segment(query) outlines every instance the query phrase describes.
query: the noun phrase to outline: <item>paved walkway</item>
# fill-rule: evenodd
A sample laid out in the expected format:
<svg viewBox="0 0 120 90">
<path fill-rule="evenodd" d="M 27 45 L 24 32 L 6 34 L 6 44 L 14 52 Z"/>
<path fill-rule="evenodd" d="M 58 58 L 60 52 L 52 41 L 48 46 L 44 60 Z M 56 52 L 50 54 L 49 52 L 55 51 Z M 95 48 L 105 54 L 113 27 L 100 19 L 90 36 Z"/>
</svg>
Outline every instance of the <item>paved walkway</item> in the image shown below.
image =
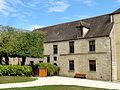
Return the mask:
<svg viewBox="0 0 120 90">
<path fill-rule="evenodd" d="M 82 79 L 72 78 L 66 77 L 62 77 L 54 76 L 52 77 L 46 77 L 38 78 L 38 80 L 30 82 L 18 83 L 3 84 L 0 84 L 0 89 L 6 88 L 10 88 L 25 87 L 39 86 L 50 85 L 76 85 L 80 86 L 93 87 L 102 88 L 111 89 L 115 89 L 120 90 L 120 83 L 114 83 L 101 81 L 97 81 Z"/>
</svg>

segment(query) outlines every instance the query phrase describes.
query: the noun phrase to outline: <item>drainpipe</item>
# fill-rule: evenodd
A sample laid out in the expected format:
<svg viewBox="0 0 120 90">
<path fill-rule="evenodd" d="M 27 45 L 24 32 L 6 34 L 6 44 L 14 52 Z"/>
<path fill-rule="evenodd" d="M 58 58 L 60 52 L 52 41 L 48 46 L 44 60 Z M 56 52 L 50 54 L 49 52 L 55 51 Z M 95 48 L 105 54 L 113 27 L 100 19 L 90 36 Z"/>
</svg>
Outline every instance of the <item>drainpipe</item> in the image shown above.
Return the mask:
<svg viewBox="0 0 120 90">
<path fill-rule="evenodd" d="M 112 48 L 111 37 L 109 37 L 110 41 L 110 49 L 111 61 L 111 78 L 110 76 L 111 79 L 111 83 L 112 81 Z"/>
</svg>

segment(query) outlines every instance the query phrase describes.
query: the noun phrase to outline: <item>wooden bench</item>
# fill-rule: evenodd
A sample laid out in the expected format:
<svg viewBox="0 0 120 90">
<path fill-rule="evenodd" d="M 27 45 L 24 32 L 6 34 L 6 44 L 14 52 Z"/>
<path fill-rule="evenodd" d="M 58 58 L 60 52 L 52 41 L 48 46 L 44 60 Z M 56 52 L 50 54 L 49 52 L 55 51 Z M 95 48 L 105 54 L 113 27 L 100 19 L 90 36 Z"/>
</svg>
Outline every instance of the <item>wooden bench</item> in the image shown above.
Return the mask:
<svg viewBox="0 0 120 90">
<path fill-rule="evenodd" d="M 75 78 L 80 78 L 85 79 L 86 78 L 86 74 L 80 73 L 75 73 L 74 79 Z"/>
</svg>

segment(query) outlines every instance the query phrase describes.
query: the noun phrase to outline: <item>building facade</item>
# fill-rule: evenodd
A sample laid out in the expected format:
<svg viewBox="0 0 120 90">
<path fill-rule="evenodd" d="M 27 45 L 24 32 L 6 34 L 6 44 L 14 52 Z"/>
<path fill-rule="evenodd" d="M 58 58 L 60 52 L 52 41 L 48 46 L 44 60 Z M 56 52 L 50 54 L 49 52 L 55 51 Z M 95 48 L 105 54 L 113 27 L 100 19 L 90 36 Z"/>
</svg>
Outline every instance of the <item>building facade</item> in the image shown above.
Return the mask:
<svg viewBox="0 0 120 90">
<path fill-rule="evenodd" d="M 39 32 L 41 32 L 45 34 L 44 53 L 44 58 L 40 60 L 46 63 L 51 63 L 60 67 L 60 71 L 59 75 L 63 76 L 67 76 L 74 77 L 76 73 L 81 73 L 86 74 L 86 79 L 105 80 L 109 81 L 116 80 L 120 80 L 120 9 L 119 9 L 114 12 L 109 14 L 99 16 L 86 19 L 60 24 L 43 28 L 33 30 Z"/>
</svg>

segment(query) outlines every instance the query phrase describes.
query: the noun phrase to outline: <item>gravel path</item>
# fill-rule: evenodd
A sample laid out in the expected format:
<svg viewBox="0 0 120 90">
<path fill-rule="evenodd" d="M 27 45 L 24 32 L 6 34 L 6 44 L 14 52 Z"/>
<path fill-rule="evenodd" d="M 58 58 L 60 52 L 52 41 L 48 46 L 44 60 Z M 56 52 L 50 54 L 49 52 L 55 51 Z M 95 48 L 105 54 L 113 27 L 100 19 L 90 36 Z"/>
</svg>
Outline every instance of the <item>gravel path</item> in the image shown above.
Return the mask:
<svg viewBox="0 0 120 90">
<path fill-rule="evenodd" d="M 38 78 L 38 80 L 30 82 L 18 83 L 3 84 L 0 84 L 0 89 L 6 88 L 10 88 L 25 87 L 30 87 L 37 86 L 52 85 L 73 85 L 82 86 L 91 87 L 102 88 L 111 89 L 115 89 L 120 90 L 120 83 L 115 83 L 100 81 L 90 80 L 84 79 L 80 79 L 74 78 L 64 77 L 55 76 L 51 77 L 44 77 Z"/>
</svg>

